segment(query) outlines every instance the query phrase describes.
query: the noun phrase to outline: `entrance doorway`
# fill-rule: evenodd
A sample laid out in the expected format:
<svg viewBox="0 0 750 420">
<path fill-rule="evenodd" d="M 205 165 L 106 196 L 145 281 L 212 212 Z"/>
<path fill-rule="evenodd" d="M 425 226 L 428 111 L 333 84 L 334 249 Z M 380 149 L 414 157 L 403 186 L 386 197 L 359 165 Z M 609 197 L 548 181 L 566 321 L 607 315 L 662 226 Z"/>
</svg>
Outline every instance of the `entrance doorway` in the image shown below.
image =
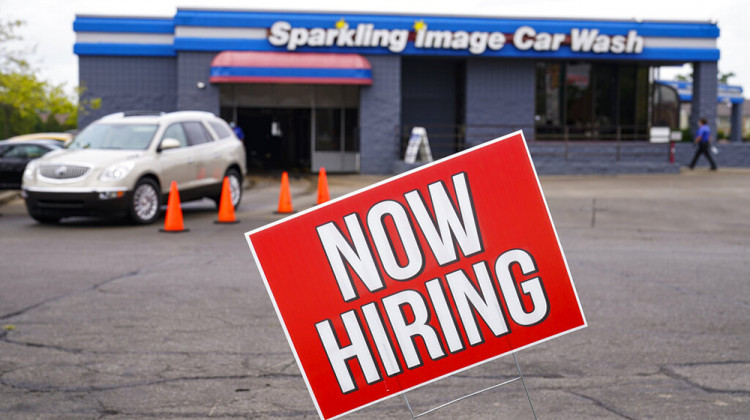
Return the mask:
<svg viewBox="0 0 750 420">
<path fill-rule="evenodd" d="M 311 109 L 295 108 L 253 108 L 237 107 L 236 112 L 236 122 L 245 131 L 245 145 L 249 170 L 259 172 L 274 170 L 283 170 L 299 172 L 309 172 L 311 156 L 309 142 L 311 135 L 310 127 Z M 223 108 L 221 112 L 231 119 L 233 111 L 231 108 Z"/>
<path fill-rule="evenodd" d="M 226 84 L 220 86 L 221 102 L 221 117 L 228 121 L 234 121 L 244 130 L 248 167 L 252 171 L 282 170 L 300 172 L 316 172 L 324 166 L 327 172 L 359 172 L 358 122 L 359 118 L 359 87 L 347 85 L 242 84 Z"/>
</svg>

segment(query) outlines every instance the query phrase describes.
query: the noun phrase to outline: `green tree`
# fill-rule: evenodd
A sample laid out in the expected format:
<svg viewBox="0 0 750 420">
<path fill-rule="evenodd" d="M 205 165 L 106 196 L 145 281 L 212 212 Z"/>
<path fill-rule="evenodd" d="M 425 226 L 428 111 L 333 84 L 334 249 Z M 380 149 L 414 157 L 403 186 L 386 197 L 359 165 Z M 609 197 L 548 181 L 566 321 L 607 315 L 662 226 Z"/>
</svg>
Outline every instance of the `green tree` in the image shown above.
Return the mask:
<svg viewBox="0 0 750 420">
<path fill-rule="evenodd" d="M 24 56 L 26 50 L 13 49 L 14 44 L 23 39 L 16 32 L 25 23 L 19 20 L 4 21 L 0 18 L 0 134 L 4 138 L 20 134 L 37 131 L 61 131 L 76 128 L 78 104 L 64 93 L 64 85 L 55 85 L 40 79 Z"/>
<path fill-rule="evenodd" d="M 729 84 L 729 79 L 737 75 L 733 72 L 723 73 L 724 72 L 719 72 L 718 81 L 723 84 Z"/>
<path fill-rule="evenodd" d="M 728 72 L 726 73 L 722 72 L 718 72 L 717 81 L 722 84 L 729 84 L 729 79 L 737 75 L 733 72 Z M 679 74 L 674 77 L 678 81 L 692 82 L 692 74 L 685 75 Z"/>
</svg>

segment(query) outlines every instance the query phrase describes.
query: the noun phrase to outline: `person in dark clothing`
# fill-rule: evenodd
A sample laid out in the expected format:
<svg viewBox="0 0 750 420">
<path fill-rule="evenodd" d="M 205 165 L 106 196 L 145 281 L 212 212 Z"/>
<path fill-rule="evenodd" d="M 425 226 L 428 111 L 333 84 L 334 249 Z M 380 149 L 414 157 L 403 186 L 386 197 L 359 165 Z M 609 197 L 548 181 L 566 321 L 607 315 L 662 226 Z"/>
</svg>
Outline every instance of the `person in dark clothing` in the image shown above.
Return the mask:
<svg viewBox="0 0 750 420">
<path fill-rule="evenodd" d="M 711 166 L 711 170 L 716 170 L 717 166 L 711 155 L 710 146 L 710 139 L 711 131 L 705 118 L 701 118 L 699 121 L 700 126 L 697 132 L 696 137 L 694 142 L 697 146 L 694 156 L 689 166 L 692 171 L 700 155 L 704 154 L 708 160 Z"/>
</svg>

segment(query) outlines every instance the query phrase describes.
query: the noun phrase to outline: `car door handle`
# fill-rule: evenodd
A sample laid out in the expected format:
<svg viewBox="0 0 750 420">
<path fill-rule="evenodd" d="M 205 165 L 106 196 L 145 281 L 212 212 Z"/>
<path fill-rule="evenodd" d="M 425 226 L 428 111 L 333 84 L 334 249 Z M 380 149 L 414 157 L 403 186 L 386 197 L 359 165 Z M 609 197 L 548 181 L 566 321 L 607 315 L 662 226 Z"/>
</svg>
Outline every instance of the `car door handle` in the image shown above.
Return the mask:
<svg viewBox="0 0 750 420">
<path fill-rule="evenodd" d="M 217 159 L 221 157 L 221 154 L 217 152 L 218 153 L 214 153 L 213 156 L 214 159 Z"/>
<path fill-rule="evenodd" d="M 195 158 L 193 157 L 189 157 L 188 159 L 188 163 L 193 163 L 195 162 Z"/>
</svg>

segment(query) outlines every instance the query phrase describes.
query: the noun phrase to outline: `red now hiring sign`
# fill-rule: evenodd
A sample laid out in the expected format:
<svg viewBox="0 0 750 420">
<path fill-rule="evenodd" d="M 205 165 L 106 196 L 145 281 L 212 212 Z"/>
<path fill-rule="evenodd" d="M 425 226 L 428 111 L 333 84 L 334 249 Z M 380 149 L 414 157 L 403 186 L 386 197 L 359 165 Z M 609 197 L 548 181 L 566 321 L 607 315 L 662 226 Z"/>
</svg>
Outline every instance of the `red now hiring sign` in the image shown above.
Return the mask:
<svg viewBox="0 0 750 420">
<path fill-rule="evenodd" d="M 321 418 L 333 418 L 424 384 L 587 325 L 522 133 L 517 132 L 359 191 L 248 233 L 248 242 Z"/>
</svg>

